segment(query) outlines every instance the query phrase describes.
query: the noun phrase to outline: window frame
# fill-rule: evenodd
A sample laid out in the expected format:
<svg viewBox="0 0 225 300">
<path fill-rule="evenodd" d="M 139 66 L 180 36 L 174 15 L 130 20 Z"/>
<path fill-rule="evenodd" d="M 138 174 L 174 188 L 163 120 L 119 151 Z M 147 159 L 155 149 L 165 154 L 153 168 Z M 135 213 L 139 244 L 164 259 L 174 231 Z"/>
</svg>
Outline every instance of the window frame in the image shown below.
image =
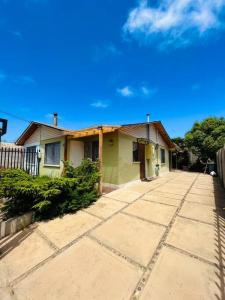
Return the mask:
<svg viewBox="0 0 225 300">
<path fill-rule="evenodd" d="M 166 162 L 166 152 L 164 148 L 160 148 L 160 158 L 161 164 L 165 164 Z M 164 153 L 163 155 L 161 154 Z"/>
<path fill-rule="evenodd" d="M 58 167 L 60 166 L 61 156 L 61 143 L 59 140 L 58 142 L 54 142 L 48 143 L 45 144 L 45 149 L 44 162 L 44 166 L 49 166 Z M 59 156 L 57 162 L 48 162 L 47 157 L 47 148 L 52 145 L 57 145 L 59 147 L 58 156 Z M 54 157 L 54 154 L 53 155 Z"/>
<path fill-rule="evenodd" d="M 132 144 L 132 162 L 135 163 L 140 163 L 139 149 L 138 142 L 133 141 Z M 134 149 L 135 144 L 137 147 L 137 149 Z"/>
</svg>

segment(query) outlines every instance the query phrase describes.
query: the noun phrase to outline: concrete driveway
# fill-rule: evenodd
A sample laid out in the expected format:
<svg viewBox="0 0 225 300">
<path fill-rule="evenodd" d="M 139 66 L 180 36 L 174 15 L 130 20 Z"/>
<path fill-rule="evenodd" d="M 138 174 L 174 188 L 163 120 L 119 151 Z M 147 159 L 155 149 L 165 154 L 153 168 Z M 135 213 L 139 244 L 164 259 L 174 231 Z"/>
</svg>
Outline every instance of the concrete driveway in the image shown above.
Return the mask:
<svg viewBox="0 0 225 300">
<path fill-rule="evenodd" d="M 224 191 L 220 186 L 217 179 L 202 174 L 182 172 L 172 172 L 151 182 L 135 183 L 125 188 L 107 194 L 88 209 L 50 221 L 39 223 L 13 236 L 0 241 L 1 256 L 0 265 L 0 299 L 4 300 L 11 299 L 47 299 L 51 300 L 62 299 L 68 300 L 73 299 L 149 299 L 158 300 L 181 299 L 212 299 L 221 300 L 225 299 L 224 283 L 225 263 L 224 257 L 225 249 L 225 241 L 224 218 L 220 203 L 225 202 Z"/>
</svg>

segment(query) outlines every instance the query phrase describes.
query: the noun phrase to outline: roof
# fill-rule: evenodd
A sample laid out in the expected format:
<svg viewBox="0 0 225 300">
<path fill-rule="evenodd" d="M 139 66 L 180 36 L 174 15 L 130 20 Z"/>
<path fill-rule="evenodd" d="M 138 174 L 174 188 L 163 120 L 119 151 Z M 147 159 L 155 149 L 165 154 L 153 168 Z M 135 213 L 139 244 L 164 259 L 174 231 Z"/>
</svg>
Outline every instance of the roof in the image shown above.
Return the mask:
<svg viewBox="0 0 225 300">
<path fill-rule="evenodd" d="M 103 134 L 113 132 L 120 129 L 127 128 L 135 128 L 142 127 L 148 124 L 147 122 L 130 124 L 120 125 L 100 125 L 86 128 L 78 130 L 72 130 L 56 127 L 48 124 L 37 122 L 31 122 L 31 123 L 16 141 L 16 145 L 23 145 L 25 142 L 33 133 L 38 127 L 43 126 L 49 127 L 62 132 L 62 135 L 68 136 L 72 138 L 78 138 L 96 135 L 98 135 L 100 127 L 102 130 Z M 168 146 L 170 148 L 175 148 L 174 144 L 170 138 L 164 127 L 160 121 L 154 121 L 149 123 L 156 127 L 161 135 Z"/>
</svg>

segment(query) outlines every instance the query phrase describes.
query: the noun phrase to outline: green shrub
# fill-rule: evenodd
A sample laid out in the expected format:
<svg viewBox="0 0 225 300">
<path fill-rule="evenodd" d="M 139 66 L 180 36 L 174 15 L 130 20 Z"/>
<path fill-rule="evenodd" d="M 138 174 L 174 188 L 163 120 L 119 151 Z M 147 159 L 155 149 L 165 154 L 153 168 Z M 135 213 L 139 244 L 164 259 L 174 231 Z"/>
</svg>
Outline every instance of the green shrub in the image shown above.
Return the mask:
<svg viewBox="0 0 225 300">
<path fill-rule="evenodd" d="M 87 206 L 94 201 L 96 201 L 98 196 L 97 185 L 100 176 L 98 170 L 98 165 L 90 160 L 84 160 L 79 168 L 74 168 L 67 162 L 65 162 L 65 176 L 60 178 L 52 178 L 44 176 L 34 177 L 20 170 L 9 170 L 0 172 L 0 196 L 8 199 L 3 208 L 6 217 L 11 217 L 19 215 L 31 210 L 35 212 L 36 219 L 41 219 L 50 218 L 70 212 L 76 211 Z"/>
</svg>

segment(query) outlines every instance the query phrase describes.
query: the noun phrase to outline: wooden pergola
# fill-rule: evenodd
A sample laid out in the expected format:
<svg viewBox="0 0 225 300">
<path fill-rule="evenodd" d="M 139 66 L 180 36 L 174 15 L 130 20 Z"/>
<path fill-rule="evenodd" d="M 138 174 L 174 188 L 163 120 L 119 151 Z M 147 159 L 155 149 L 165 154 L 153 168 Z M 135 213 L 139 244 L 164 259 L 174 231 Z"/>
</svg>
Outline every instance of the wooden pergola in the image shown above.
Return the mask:
<svg viewBox="0 0 225 300">
<path fill-rule="evenodd" d="M 99 170 L 101 175 L 99 185 L 99 193 L 102 194 L 103 183 L 103 179 L 102 175 L 103 171 L 103 136 L 104 134 L 114 132 L 120 128 L 122 126 L 120 126 L 100 125 L 102 126 L 99 126 L 83 129 L 82 130 L 70 131 L 65 132 L 66 136 L 67 136 L 66 141 L 66 146 L 67 144 L 67 140 L 84 138 L 87 137 L 94 136 L 98 136 L 99 142 L 99 147 L 98 151 L 99 155 Z M 67 152 L 67 146 L 64 148 L 66 148 L 65 152 Z"/>
</svg>

